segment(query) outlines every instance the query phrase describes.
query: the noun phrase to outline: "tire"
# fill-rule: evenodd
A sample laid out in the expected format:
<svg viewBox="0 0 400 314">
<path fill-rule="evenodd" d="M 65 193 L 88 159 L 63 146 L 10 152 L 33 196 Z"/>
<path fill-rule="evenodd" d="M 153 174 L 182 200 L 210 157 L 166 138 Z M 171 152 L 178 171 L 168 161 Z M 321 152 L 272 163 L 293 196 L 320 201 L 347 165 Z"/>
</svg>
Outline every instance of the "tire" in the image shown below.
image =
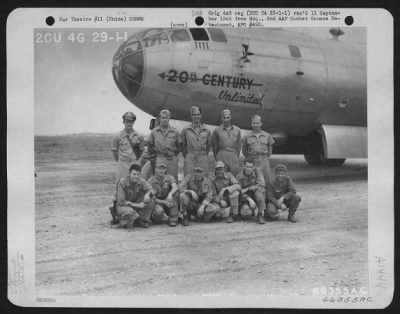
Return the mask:
<svg viewBox="0 0 400 314">
<path fill-rule="evenodd" d="M 316 165 L 322 165 L 323 163 L 323 156 L 322 156 L 318 154 L 305 154 L 304 157 L 306 161 L 308 164 L 313 166 Z"/>
</svg>

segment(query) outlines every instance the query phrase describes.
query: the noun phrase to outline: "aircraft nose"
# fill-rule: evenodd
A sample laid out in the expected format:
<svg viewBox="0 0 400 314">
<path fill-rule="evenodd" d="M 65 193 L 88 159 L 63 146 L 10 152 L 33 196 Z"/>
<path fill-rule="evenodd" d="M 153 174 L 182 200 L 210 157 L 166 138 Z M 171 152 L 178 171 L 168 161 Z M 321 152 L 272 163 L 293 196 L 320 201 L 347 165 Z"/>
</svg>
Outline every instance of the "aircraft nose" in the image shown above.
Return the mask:
<svg viewBox="0 0 400 314">
<path fill-rule="evenodd" d="M 140 46 L 141 45 L 135 47 L 135 50 L 133 50 L 131 45 L 124 43 L 117 52 L 114 57 L 113 68 L 113 74 L 114 80 L 120 90 L 128 99 L 132 101 L 137 94 L 141 86 L 143 77 L 144 64 L 143 51 Z"/>
</svg>

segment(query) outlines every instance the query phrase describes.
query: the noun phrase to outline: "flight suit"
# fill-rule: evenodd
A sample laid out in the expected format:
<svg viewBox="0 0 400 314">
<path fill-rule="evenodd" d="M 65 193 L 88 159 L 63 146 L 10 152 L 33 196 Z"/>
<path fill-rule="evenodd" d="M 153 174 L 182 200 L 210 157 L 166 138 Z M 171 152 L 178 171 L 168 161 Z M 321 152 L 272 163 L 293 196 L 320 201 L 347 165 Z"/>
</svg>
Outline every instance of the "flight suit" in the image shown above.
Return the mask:
<svg viewBox="0 0 400 314">
<path fill-rule="evenodd" d="M 212 148 L 216 161 L 223 161 L 226 166 L 227 166 L 227 170 L 235 176 L 239 173 L 239 156 L 241 148 L 241 132 L 239 128 L 233 125 L 227 128 L 221 125 L 215 129 L 212 134 Z"/>
<path fill-rule="evenodd" d="M 214 202 L 218 204 L 222 199 L 231 207 L 229 215 L 234 217 L 238 215 L 240 187 L 237 180 L 232 174 L 228 172 L 224 172 L 224 175 L 221 179 L 215 176 L 212 180 L 212 185 L 214 198 Z M 231 187 L 231 192 L 224 194 L 221 198 L 219 195 L 220 191 L 226 187 Z"/>
<path fill-rule="evenodd" d="M 154 202 L 149 202 L 144 204 L 144 208 L 133 208 L 127 205 L 127 201 L 135 203 L 140 203 L 144 201 L 144 197 L 147 192 L 152 191 L 151 185 L 142 178 L 139 178 L 137 182 L 132 182 L 129 176 L 121 178 L 117 185 L 117 198 L 116 211 L 119 218 L 119 223 L 121 227 L 132 227 L 135 220 L 138 218 L 144 222 L 149 224 L 154 206 Z"/>
<path fill-rule="evenodd" d="M 180 204 L 181 206 L 180 211 L 183 216 L 189 216 L 191 215 L 202 219 L 207 222 L 208 221 L 215 216 L 216 217 L 223 217 L 226 215 L 224 210 L 220 208 L 217 204 L 212 203 L 213 197 L 212 183 L 207 177 L 203 176 L 201 180 L 197 181 L 193 175 L 188 175 L 182 180 L 180 187 Z M 204 213 L 202 217 L 198 217 L 197 212 L 199 208 L 202 204 L 206 205 L 205 208 Z M 193 199 L 190 193 L 184 193 L 189 190 L 195 192 L 198 198 L 197 200 Z"/>
<path fill-rule="evenodd" d="M 268 146 L 274 143 L 272 136 L 268 132 L 262 131 L 259 133 L 254 133 L 252 130 L 244 139 L 242 149 L 243 155 L 249 160 L 253 161 L 254 165 L 262 170 L 264 177 L 265 184 L 268 185 L 270 181 L 270 167 L 269 156 L 270 154 Z"/>
<path fill-rule="evenodd" d="M 251 174 L 247 175 L 243 169 L 238 173 L 237 179 L 242 189 L 249 188 L 249 189 L 245 194 L 241 193 L 240 198 L 240 205 L 248 203 L 248 198 L 254 200 L 257 206 L 259 215 L 263 215 L 266 209 L 265 196 L 265 184 L 263 175 L 260 169 L 254 168 Z M 240 213 L 243 218 L 247 218 L 251 216 L 251 212 L 249 213 L 242 212 Z"/>
<path fill-rule="evenodd" d="M 154 198 L 162 200 L 166 200 L 168 195 L 172 188 L 172 184 L 176 182 L 175 178 L 171 175 L 167 174 L 162 178 L 157 178 L 157 176 L 152 176 L 148 181 L 152 188 L 154 192 Z M 163 217 L 167 214 L 169 219 L 167 220 L 177 222 L 178 218 L 178 192 L 173 197 L 173 203 L 169 206 L 161 204 L 155 204 L 155 209 L 152 217 L 154 222 L 159 223 L 163 222 Z"/>
<path fill-rule="evenodd" d="M 275 179 L 267 188 L 267 197 L 268 201 L 267 208 L 267 216 L 272 219 L 279 219 L 279 210 L 277 201 L 280 197 L 284 196 L 284 203 L 288 208 L 288 212 L 289 216 L 293 216 L 297 209 L 302 198 L 297 194 L 291 177 L 286 175 L 281 182 Z"/>
<path fill-rule="evenodd" d="M 193 173 L 196 166 L 200 166 L 204 171 L 206 175 L 211 172 L 209 165 L 210 163 L 210 159 L 208 156 L 211 146 L 211 133 L 209 129 L 202 125 L 199 130 L 195 130 L 191 124 L 182 130 L 182 151 L 184 158 L 184 176 L 186 176 Z"/>
<path fill-rule="evenodd" d="M 118 183 L 120 179 L 128 175 L 129 175 L 129 168 L 132 162 L 139 159 L 142 155 L 145 149 L 144 146 L 144 140 L 143 136 L 139 135 L 134 129 L 129 135 L 124 128 L 117 136 L 115 136 L 112 142 L 111 149 L 113 151 L 118 151 L 118 157 L 116 173 L 116 183 Z M 134 146 L 134 151 L 132 148 L 127 137 L 129 137 L 132 142 Z"/>
<path fill-rule="evenodd" d="M 166 163 L 167 167 L 167 173 L 173 176 L 178 181 L 178 160 L 177 156 L 181 150 L 181 143 L 182 145 L 181 137 L 177 129 L 171 126 L 165 131 L 159 126 L 158 126 L 152 130 L 148 140 L 148 153 L 155 155 L 156 160 L 154 164 L 158 163 L 159 159 L 163 159 Z"/>
</svg>

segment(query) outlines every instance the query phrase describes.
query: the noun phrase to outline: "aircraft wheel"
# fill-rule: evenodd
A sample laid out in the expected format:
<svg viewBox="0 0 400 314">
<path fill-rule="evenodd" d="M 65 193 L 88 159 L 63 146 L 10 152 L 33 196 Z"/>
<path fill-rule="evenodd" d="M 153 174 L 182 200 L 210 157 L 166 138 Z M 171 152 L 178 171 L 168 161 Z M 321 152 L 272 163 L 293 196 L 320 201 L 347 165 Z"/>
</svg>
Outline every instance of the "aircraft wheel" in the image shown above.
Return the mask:
<svg viewBox="0 0 400 314">
<path fill-rule="evenodd" d="M 304 157 L 306 161 L 309 165 L 322 165 L 323 163 L 323 156 L 322 156 L 318 154 L 305 154 Z"/>
</svg>

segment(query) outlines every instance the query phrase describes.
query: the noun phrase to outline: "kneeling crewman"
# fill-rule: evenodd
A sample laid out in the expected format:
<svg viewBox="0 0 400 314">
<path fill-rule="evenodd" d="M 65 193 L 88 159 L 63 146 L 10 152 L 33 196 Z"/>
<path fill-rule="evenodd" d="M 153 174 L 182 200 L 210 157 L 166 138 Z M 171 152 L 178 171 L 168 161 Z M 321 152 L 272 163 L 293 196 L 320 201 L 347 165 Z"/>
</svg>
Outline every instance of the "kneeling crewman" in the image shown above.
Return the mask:
<svg viewBox="0 0 400 314">
<path fill-rule="evenodd" d="M 296 221 L 295 214 L 301 200 L 301 198 L 296 192 L 292 178 L 286 174 L 287 168 L 283 164 L 278 164 L 275 168 L 275 178 L 273 182 L 269 185 L 268 192 L 268 197 L 267 214 L 268 218 L 276 221 L 279 217 L 280 210 L 284 210 L 288 209 L 288 221 L 295 223 Z"/>
<path fill-rule="evenodd" d="M 151 195 L 154 193 L 151 187 L 144 179 L 140 177 L 141 167 L 139 163 L 133 163 L 129 168 L 129 175 L 120 179 L 117 185 L 117 199 L 116 210 L 119 220 L 119 226 L 121 227 L 132 228 L 135 221 L 142 227 L 148 227 L 154 206 L 154 203 L 151 199 Z"/>
<path fill-rule="evenodd" d="M 213 194 L 211 181 L 205 176 L 204 169 L 200 166 L 196 166 L 194 169 L 194 174 L 187 175 L 183 180 L 180 186 L 180 202 L 181 208 L 180 210 L 183 218 L 182 221 L 183 226 L 188 226 L 191 215 L 205 221 L 209 221 L 212 217 L 217 215 L 219 208 L 216 204 L 212 204 Z"/>
<path fill-rule="evenodd" d="M 264 178 L 263 174 L 260 169 L 256 168 L 252 160 L 246 160 L 244 167 L 238 174 L 237 179 L 241 187 L 240 202 L 240 214 L 242 218 L 248 218 L 253 215 L 258 207 L 257 220 L 259 224 L 264 224 L 264 211 L 266 210 L 265 195 L 265 187 Z"/>
<path fill-rule="evenodd" d="M 222 208 L 226 208 L 230 205 L 230 210 L 228 218 L 226 222 L 231 224 L 238 217 L 239 197 L 240 192 L 241 188 L 236 179 L 231 173 L 225 171 L 225 164 L 221 161 L 217 161 L 215 167 L 215 176 L 212 181 L 213 192 L 214 196 L 214 202 L 218 204 Z"/>
<path fill-rule="evenodd" d="M 151 177 L 148 181 L 154 191 L 154 200 L 155 204 L 153 213 L 152 217 L 154 223 L 161 223 L 168 220 L 171 227 L 175 227 L 177 223 L 178 217 L 178 187 L 175 178 L 171 175 L 167 173 L 167 163 L 162 160 L 158 160 L 156 164 L 155 175 Z"/>
</svg>

